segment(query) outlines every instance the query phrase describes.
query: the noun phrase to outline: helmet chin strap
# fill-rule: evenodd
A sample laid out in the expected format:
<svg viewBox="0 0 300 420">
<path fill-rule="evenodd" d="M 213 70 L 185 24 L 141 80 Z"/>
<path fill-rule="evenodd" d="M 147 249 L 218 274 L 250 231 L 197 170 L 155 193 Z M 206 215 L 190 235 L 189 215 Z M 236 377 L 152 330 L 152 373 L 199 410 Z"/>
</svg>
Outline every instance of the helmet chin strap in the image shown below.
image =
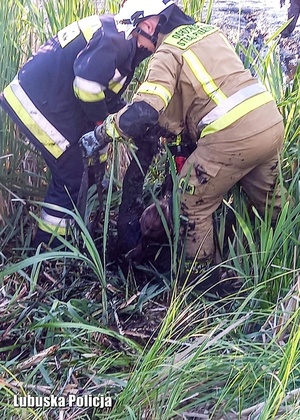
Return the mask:
<svg viewBox="0 0 300 420">
<path fill-rule="evenodd" d="M 153 35 L 150 35 L 143 30 L 139 28 L 136 28 L 135 31 L 138 34 L 143 36 L 151 42 L 152 42 L 155 47 L 157 47 L 156 46 L 161 25 L 159 21 L 156 27 Z"/>
</svg>

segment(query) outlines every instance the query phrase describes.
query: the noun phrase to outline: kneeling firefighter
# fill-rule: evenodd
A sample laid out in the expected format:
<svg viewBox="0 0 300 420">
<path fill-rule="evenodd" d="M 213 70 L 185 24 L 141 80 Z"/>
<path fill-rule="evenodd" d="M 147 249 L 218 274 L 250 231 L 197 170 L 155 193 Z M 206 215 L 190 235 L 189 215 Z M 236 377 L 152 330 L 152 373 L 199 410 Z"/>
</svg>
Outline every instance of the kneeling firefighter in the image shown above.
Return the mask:
<svg viewBox="0 0 300 420">
<path fill-rule="evenodd" d="M 275 221 L 281 206 L 280 188 L 275 187 L 278 173 L 278 155 L 283 143 L 284 129 L 281 115 L 271 94 L 244 68 L 243 64 L 221 31 L 213 25 L 198 23 L 184 13 L 170 0 L 126 0 L 116 19 L 125 26 L 126 37 L 135 36 L 139 45 L 154 53 L 151 59 L 145 80 L 137 91 L 131 103 L 114 115 L 108 117 L 103 124 L 95 129 L 95 136 L 101 140 L 115 137 L 134 138 L 147 133 L 156 124 L 177 136 L 184 130 L 188 133 L 196 147 L 186 160 L 180 173 L 181 212 L 188 220 L 186 248 L 187 268 L 192 267 L 195 279 L 215 264 L 215 247 L 213 235 L 213 213 L 220 205 L 224 196 L 232 186 L 239 182 L 259 212 L 264 213 L 266 202 L 273 203 L 273 216 Z M 149 209 L 141 221 L 149 216 Z"/>
</svg>

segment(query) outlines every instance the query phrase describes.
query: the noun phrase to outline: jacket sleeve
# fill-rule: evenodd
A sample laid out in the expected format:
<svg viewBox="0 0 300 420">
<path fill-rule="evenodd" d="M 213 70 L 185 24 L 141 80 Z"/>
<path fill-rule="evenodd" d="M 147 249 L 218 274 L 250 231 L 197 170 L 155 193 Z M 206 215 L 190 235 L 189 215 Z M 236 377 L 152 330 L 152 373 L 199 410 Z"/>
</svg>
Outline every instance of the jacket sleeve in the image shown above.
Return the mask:
<svg viewBox="0 0 300 420">
<path fill-rule="evenodd" d="M 80 102 L 88 120 L 95 122 L 104 120 L 108 114 L 105 97 L 105 91 L 108 87 L 109 83 L 115 75 L 117 62 L 115 50 L 118 46 L 114 45 L 103 37 L 100 29 L 85 47 L 78 55 L 74 63 L 74 77 L 73 87 L 75 95 Z"/>
<path fill-rule="evenodd" d="M 164 112 L 173 96 L 176 86 L 181 66 L 170 50 L 158 50 L 154 55 L 150 61 L 145 80 L 141 85 L 133 98 L 132 104 L 125 107 L 115 117 L 116 127 L 120 133 L 126 137 L 134 137 L 144 134 L 146 130 L 156 124 L 160 115 Z"/>
</svg>

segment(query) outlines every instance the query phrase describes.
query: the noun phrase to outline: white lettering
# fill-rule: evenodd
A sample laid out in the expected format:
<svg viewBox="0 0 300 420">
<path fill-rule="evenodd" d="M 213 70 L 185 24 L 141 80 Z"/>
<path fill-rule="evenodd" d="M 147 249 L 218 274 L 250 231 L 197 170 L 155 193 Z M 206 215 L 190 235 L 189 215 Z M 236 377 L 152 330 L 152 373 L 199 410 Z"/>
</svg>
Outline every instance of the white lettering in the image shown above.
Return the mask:
<svg viewBox="0 0 300 420">
<path fill-rule="evenodd" d="M 69 407 L 72 407 L 73 406 L 76 400 L 76 395 L 69 395 L 69 398 L 68 403 Z"/>
<path fill-rule="evenodd" d="M 68 406 L 71 407 L 75 406 L 80 407 L 96 407 L 101 409 L 106 408 L 112 408 L 113 404 L 112 398 L 110 396 L 98 395 L 99 396 L 87 395 L 78 396 L 71 394 L 67 396 L 69 397 L 51 395 L 49 396 L 34 396 L 28 395 L 24 396 L 14 395 L 13 398 L 13 407 L 25 407 L 29 408 L 40 407 L 47 407 L 51 408 L 56 407 L 64 407 Z"/>
</svg>

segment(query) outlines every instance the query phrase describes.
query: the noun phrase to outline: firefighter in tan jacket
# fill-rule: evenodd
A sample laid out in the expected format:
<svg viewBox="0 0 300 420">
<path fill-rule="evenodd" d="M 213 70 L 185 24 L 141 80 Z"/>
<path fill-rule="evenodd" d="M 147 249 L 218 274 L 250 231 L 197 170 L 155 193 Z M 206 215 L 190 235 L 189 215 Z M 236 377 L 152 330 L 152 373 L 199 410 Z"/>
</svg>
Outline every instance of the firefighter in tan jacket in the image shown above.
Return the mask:
<svg viewBox="0 0 300 420">
<path fill-rule="evenodd" d="M 280 209 L 281 199 L 279 190 L 274 191 L 278 169 L 278 154 L 283 144 L 284 130 L 282 118 L 270 93 L 247 71 L 221 31 L 212 25 L 196 23 L 179 9 L 171 0 L 127 0 L 121 9 L 118 18 L 126 26 L 125 33 L 136 37 L 139 45 L 147 48 L 154 53 L 150 62 L 145 82 L 141 85 L 131 103 L 94 130 L 97 138 L 119 137 L 134 138 L 145 133 L 156 123 L 178 136 L 185 129 L 197 145 L 196 149 L 187 159 L 181 171 L 179 186 L 183 189 L 181 201 L 182 213 L 188 217 L 188 227 L 186 248 L 187 256 L 191 262 L 196 258 L 196 270 L 213 263 L 215 254 L 213 235 L 212 213 L 219 207 L 223 197 L 233 185 L 239 182 L 259 212 L 264 212 L 266 203 L 274 199 L 274 220 Z"/>
</svg>

